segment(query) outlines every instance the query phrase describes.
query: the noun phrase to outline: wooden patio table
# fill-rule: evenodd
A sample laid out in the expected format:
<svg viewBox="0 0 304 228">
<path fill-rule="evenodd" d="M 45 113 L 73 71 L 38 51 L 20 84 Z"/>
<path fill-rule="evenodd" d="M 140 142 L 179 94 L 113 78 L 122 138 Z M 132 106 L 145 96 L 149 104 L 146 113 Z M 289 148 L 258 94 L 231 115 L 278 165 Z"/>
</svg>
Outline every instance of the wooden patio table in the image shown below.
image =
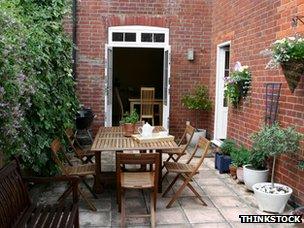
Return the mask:
<svg viewBox="0 0 304 228">
<path fill-rule="evenodd" d="M 103 189 L 102 185 L 101 160 L 101 152 L 110 151 L 114 153 L 117 151 L 128 151 L 137 150 L 141 151 L 152 150 L 157 150 L 160 152 L 163 150 L 173 149 L 177 149 L 179 147 L 174 140 L 170 141 L 164 141 L 160 140 L 154 142 L 140 143 L 134 140 L 132 137 L 124 137 L 122 127 L 100 127 L 95 137 L 91 150 L 95 152 L 95 164 L 96 170 L 94 182 L 94 186 L 93 188 L 96 193 L 102 193 Z M 165 130 L 162 126 L 156 126 L 153 132 L 157 132 Z M 163 175 L 159 175 L 159 192 L 161 192 L 161 176 Z M 160 160 L 162 161 L 162 156 L 160 156 Z M 161 168 L 159 173 L 161 174 Z"/>
</svg>

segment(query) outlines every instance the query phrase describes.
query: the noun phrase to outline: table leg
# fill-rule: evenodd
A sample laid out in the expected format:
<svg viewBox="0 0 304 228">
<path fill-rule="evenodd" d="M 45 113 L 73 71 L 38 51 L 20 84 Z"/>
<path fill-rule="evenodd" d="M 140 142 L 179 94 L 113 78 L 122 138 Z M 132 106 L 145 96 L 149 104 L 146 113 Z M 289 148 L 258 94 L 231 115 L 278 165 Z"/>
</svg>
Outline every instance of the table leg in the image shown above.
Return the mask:
<svg viewBox="0 0 304 228">
<path fill-rule="evenodd" d="M 160 168 L 159 166 L 158 182 L 158 193 L 162 193 L 162 167 L 161 169 L 162 165 L 162 151 L 160 151 L 162 150 L 158 151 L 160 156 L 159 155 L 160 162 L 159 160 L 159 164 Z"/>
<path fill-rule="evenodd" d="M 93 189 L 95 193 L 101 193 L 103 192 L 103 188 L 101 178 L 101 153 L 100 151 L 96 151 L 95 154 L 95 171 L 94 182 Z"/>
</svg>

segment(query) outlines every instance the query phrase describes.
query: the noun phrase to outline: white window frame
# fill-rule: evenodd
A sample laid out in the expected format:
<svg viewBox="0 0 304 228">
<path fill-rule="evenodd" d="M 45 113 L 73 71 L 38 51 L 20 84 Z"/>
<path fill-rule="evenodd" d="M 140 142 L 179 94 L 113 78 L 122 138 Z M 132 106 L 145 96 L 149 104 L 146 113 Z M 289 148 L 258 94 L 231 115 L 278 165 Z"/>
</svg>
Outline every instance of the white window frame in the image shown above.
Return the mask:
<svg viewBox="0 0 304 228">
<path fill-rule="evenodd" d="M 128 47 L 157 48 L 163 48 L 167 46 L 169 46 L 169 30 L 168 28 L 149 26 L 139 26 L 133 25 L 135 26 L 119 26 L 109 27 L 108 40 L 108 46 L 117 47 Z M 166 36 L 164 42 L 141 42 L 141 34 L 144 33 L 162 33 Z M 116 32 L 119 33 L 136 33 L 136 42 L 120 41 L 112 41 L 112 34 Z"/>
<path fill-rule="evenodd" d="M 104 122 L 105 126 L 112 126 L 112 112 L 108 110 L 107 97 L 107 79 L 108 75 L 107 68 L 108 61 L 107 57 L 109 48 L 117 47 L 126 48 L 130 47 L 135 48 L 160 48 L 164 50 L 164 53 L 167 49 L 169 51 L 168 62 L 168 71 L 167 104 L 165 110 L 163 110 L 163 126 L 167 129 L 169 128 L 169 124 L 170 118 L 169 120 L 170 106 L 170 79 L 171 51 L 171 47 L 169 44 L 169 30 L 168 28 L 149 26 L 139 26 L 133 25 L 131 26 L 116 26 L 108 28 L 108 42 L 105 46 L 105 91 L 104 100 L 105 98 L 104 115 L 105 115 Z M 122 41 L 123 42 L 112 41 L 112 32 L 131 33 L 136 33 L 136 42 L 132 42 Z M 141 42 L 141 33 L 161 33 L 165 34 L 165 38 L 164 42 Z"/>
</svg>

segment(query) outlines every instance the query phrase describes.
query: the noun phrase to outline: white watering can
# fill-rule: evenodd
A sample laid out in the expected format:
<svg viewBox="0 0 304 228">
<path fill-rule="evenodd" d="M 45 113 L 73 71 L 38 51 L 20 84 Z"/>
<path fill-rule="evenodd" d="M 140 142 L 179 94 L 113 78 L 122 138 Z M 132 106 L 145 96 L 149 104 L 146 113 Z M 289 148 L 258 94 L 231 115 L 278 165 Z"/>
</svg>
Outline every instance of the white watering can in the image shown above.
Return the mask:
<svg viewBox="0 0 304 228">
<path fill-rule="evenodd" d="M 139 132 L 141 136 L 146 137 L 151 137 L 152 135 L 152 133 L 155 127 L 152 127 L 149 123 L 145 123 L 143 126 L 138 128 L 138 132 Z"/>
</svg>

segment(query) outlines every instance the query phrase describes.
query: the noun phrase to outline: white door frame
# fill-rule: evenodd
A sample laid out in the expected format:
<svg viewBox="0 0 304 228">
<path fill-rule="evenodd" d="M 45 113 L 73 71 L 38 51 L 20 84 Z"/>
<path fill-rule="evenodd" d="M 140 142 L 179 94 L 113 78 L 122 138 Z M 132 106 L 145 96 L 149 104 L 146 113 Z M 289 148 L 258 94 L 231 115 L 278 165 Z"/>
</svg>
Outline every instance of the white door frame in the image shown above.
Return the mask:
<svg viewBox="0 0 304 228">
<path fill-rule="evenodd" d="M 215 106 L 214 126 L 214 133 L 212 142 L 217 145 L 218 145 L 219 147 L 222 142 L 218 139 L 217 134 L 218 136 L 217 127 L 217 121 L 219 117 L 218 113 L 219 105 L 220 94 L 218 93 L 224 88 L 220 88 L 221 84 L 220 83 L 220 77 L 223 77 L 221 66 L 222 68 L 225 63 L 225 54 L 223 48 L 223 47 L 232 45 L 231 44 L 231 41 L 227 41 L 217 45 L 216 66 L 216 87 Z"/>
<path fill-rule="evenodd" d="M 105 103 L 104 116 L 105 114 L 104 122 L 105 126 L 112 126 L 112 109 L 108 110 L 109 106 L 107 103 L 107 96 L 110 94 L 112 97 L 111 93 L 108 93 L 108 89 L 107 81 L 108 73 L 107 69 L 108 65 L 108 49 L 116 47 L 125 48 L 159 48 L 164 50 L 164 55 L 167 50 L 169 51 L 168 56 L 169 57 L 168 62 L 168 75 L 167 98 L 167 104 L 163 112 L 163 125 L 167 130 L 169 127 L 169 121 L 170 99 L 170 93 L 169 95 L 170 87 L 170 62 L 171 52 L 170 54 L 171 47 L 169 44 L 169 30 L 168 28 L 149 26 L 137 26 L 119 26 L 109 27 L 108 32 L 108 42 L 105 46 L 105 91 L 104 95 Z M 136 33 L 136 42 L 129 42 L 125 41 L 119 42 L 112 40 L 112 36 L 113 32 L 130 33 Z M 161 33 L 165 34 L 164 42 L 141 42 L 141 33 Z"/>
</svg>

